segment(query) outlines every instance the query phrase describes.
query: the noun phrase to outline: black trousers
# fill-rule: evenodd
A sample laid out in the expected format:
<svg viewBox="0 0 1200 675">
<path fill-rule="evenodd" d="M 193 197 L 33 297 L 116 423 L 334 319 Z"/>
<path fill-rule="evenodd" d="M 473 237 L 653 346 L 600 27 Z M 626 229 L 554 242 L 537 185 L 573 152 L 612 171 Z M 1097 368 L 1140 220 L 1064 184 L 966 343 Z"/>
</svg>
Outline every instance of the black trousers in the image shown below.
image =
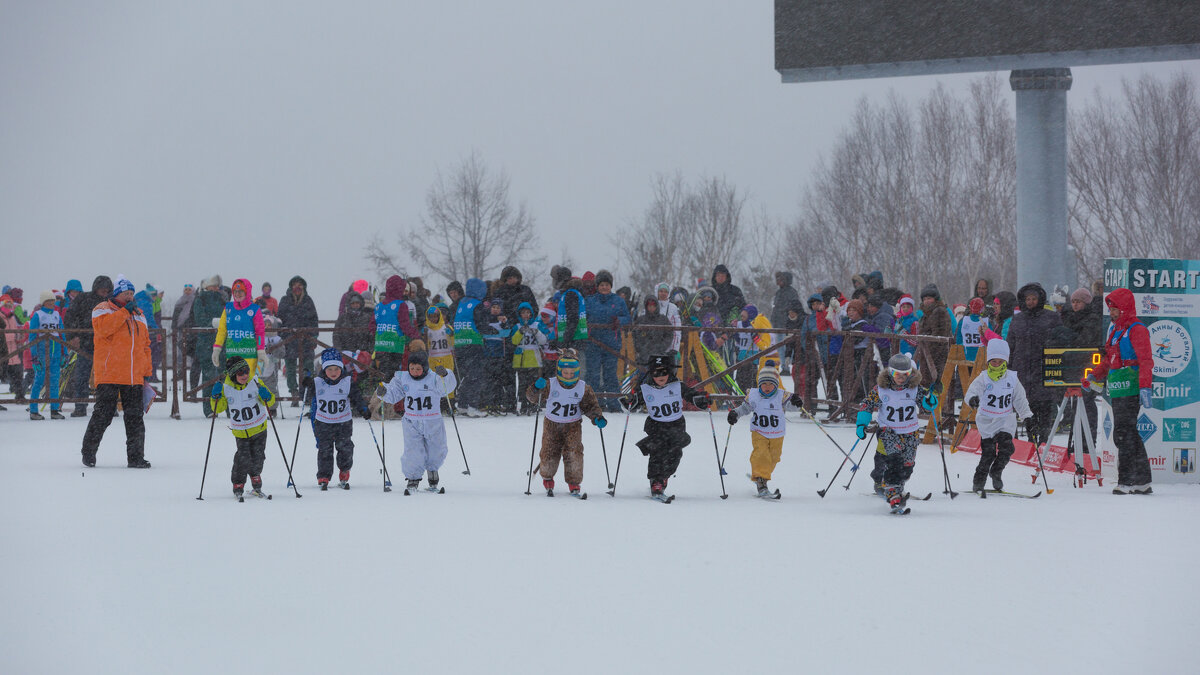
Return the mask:
<svg viewBox="0 0 1200 675">
<path fill-rule="evenodd" d="M 1151 469 L 1144 443 L 1137 429 L 1137 420 L 1140 410 L 1140 402 L 1137 396 L 1112 398 L 1112 404 L 1114 419 L 1114 441 L 1118 451 L 1118 484 L 1128 486 L 1148 485 L 1152 480 Z"/>
<path fill-rule="evenodd" d="M 647 436 L 636 443 L 642 454 L 648 456 L 647 477 L 651 482 L 661 482 L 665 485 L 670 477 L 676 472 L 682 458 L 683 448 L 690 444 L 691 439 L 685 430 L 683 419 L 665 423 L 647 420 L 645 427 Z"/>
<path fill-rule="evenodd" d="M 987 478 L 991 476 L 995 489 L 1002 489 L 1002 473 L 1015 450 L 1012 436 L 1006 432 L 999 432 L 994 437 L 981 439 L 981 448 L 980 459 L 973 478 L 973 486 L 984 486 Z"/>
<path fill-rule="evenodd" d="M 261 474 L 265 459 L 265 449 L 268 435 L 265 430 L 249 438 L 235 437 L 236 446 L 231 475 L 231 481 L 236 486 L 245 485 L 248 475 L 251 483 L 255 486 L 261 485 Z"/>
<path fill-rule="evenodd" d="M 336 451 L 336 463 L 339 470 L 348 471 L 352 468 L 354 445 L 352 439 L 353 421 L 338 423 L 326 423 L 318 421 L 313 421 L 313 429 L 317 444 L 317 478 L 329 480 L 332 476 Z"/>
<path fill-rule="evenodd" d="M 92 367 L 92 355 L 77 351 L 77 363 L 73 366 L 67 390 L 69 398 L 86 398 L 90 393 L 89 389 Z M 85 402 L 74 403 L 75 411 L 86 412 L 87 406 Z"/>
<path fill-rule="evenodd" d="M 144 459 L 144 445 L 145 431 L 142 404 L 142 385 L 99 384 L 96 388 L 96 403 L 83 438 L 82 451 L 83 458 L 94 460 L 100 443 L 116 412 L 118 399 L 121 403 L 127 440 L 126 444 L 127 459 L 130 464 Z"/>
</svg>

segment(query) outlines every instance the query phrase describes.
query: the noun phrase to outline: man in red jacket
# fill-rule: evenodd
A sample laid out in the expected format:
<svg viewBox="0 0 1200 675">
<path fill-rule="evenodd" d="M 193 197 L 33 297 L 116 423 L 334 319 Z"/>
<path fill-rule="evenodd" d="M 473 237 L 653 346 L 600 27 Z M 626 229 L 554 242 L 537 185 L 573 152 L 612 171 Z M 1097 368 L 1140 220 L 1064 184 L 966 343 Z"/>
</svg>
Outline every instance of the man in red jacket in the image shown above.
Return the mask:
<svg viewBox="0 0 1200 675">
<path fill-rule="evenodd" d="M 1114 441 L 1118 450 L 1118 485 L 1113 489 L 1113 494 L 1151 494 L 1151 470 L 1144 443 L 1136 427 L 1140 409 L 1152 407 L 1153 358 L 1148 328 L 1137 318 L 1134 295 L 1127 289 L 1117 289 L 1105 298 L 1112 322 L 1105 340 L 1105 354 L 1102 362 L 1083 383 L 1084 387 L 1103 393 L 1100 382 L 1107 382 L 1107 392 L 1111 399 L 1114 418 Z"/>
</svg>

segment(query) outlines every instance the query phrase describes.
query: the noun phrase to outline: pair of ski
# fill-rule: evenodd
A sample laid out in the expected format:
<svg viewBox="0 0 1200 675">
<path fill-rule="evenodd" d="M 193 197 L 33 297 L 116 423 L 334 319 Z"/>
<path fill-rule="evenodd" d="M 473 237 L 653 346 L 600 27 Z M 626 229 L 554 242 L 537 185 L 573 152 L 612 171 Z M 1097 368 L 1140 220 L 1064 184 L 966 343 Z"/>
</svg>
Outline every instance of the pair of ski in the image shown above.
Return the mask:
<svg viewBox="0 0 1200 675">
<path fill-rule="evenodd" d="M 404 496 L 410 496 L 418 492 L 425 492 L 433 494 L 445 494 L 445 487 L 440 487 L 428 486 L 423 488 L 406 488 L 402 491 Z"/>
<path fill-rule="evenodd" d="M 1001 490 L 989 489 L 978 491 L 972 490 L 971 492 L 977 493 L 982 498 L 986 498 L 990 495 L 997 495 L 1017 498 L 1032 499 L 1039 498 L 1043 492 L 1039 491 L 1032 495 Z"/>
<path fill-rule="evenodd" d="M 568 492 L 568 496 L 574 497 L 580 500 L 586 500 L 588 497 L 587 493 L 585 492 L 576 493 Z M 555 496 L 553 488 L 546 488 L 546 497 L 553 497 Z"/>
<path fill-rule="evenodd" d="M 250 496 L 257 497 L 263 499 L 272 500 L 272 495 L 265 493 L 260 490 L 253 490 L 250 492 Z M 245 503 L 245 495 L 237 495 L 237 499 L 239 503 Z"/>
<path fill-rule="evenodd" d="M 351 485 L 346 481 L 339 481 L 338 487 L 344 490 L 349 490 Z M 320 491 L 328 491 L 329 487 L 329 482 L 325 482 L 320 484 Z"/>
</svg>

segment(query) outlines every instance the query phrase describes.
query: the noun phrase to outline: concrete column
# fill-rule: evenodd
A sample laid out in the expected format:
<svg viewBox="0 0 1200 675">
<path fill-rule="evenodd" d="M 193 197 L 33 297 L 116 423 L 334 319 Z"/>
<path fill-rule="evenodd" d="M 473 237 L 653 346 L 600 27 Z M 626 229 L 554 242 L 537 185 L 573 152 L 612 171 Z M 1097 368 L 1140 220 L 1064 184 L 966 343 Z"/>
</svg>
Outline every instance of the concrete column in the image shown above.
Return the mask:
<svg viewBox="0 0 1200 675">
<path fill-rule="evenodd" d="M 1069 272 L 1076 267 L 1068 247 L 1066 94 L 1072 83 L 1070 68 L 1049 68 L 1045 69 L 1012 70 L 1009 83 L 1016 94 L 1016 150 L 1017 172 L 1016 210 L 1017 256 L 1017 286 L 1039 281 L 1050 294 L 1054 285 L 1065 283 L 1074 288 L 1076 280 Z"/>
</svg>

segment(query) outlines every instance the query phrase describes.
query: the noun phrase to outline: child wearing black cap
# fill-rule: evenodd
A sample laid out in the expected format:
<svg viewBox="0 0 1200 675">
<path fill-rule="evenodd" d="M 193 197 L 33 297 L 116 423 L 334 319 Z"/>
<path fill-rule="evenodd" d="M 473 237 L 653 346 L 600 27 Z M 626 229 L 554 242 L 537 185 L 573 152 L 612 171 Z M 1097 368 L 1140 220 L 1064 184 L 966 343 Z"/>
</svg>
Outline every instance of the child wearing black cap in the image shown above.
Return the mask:
<svg viewBox="0 0 1200 675">
<path fill-rule="evenodd" d="M 268 407 L 274 404 L 275 397 L 261 382 L 253 378 L 249 363 L 242 356 L 233 356 L 226 359 L 224 380 L 213 385 L 210 395 L 210 405 L 215 414 L 228 409 L 230 416 L 229 426 L 235 439 L 236 446 L 231 475 L 234 496 L 240 501 L 244 501 L 243 490 L 248 475 L 252 486 L 252 494 L 257 497 L 266 497 L 261 488 L 262 484 L 261 473 L 265 460 L 265 450 L 267 439 Z"/>
<path fill-rule="evenodd" d="M 646 380 L 634 387 L 625 400 L 631 411 L 638 406 L 645 406 L 648 416 L 644 426 L 646 437 L 636 443 L 648 460 L 647 477 L 650 482 L 651 498 L 668 502 L 674 497 L 665 497 L 665 490 L 669 479 L 676 471 L 681 460 L 683 449 L 692 441 L 686 430 L 686 422 L 683 416 L 683 401 L 702 409 L 708 409 L 710 397 L 678 380 L 674 374 L 674 361 L 671 356 L 663 354 L 651 356 Z"/>
</svg>

